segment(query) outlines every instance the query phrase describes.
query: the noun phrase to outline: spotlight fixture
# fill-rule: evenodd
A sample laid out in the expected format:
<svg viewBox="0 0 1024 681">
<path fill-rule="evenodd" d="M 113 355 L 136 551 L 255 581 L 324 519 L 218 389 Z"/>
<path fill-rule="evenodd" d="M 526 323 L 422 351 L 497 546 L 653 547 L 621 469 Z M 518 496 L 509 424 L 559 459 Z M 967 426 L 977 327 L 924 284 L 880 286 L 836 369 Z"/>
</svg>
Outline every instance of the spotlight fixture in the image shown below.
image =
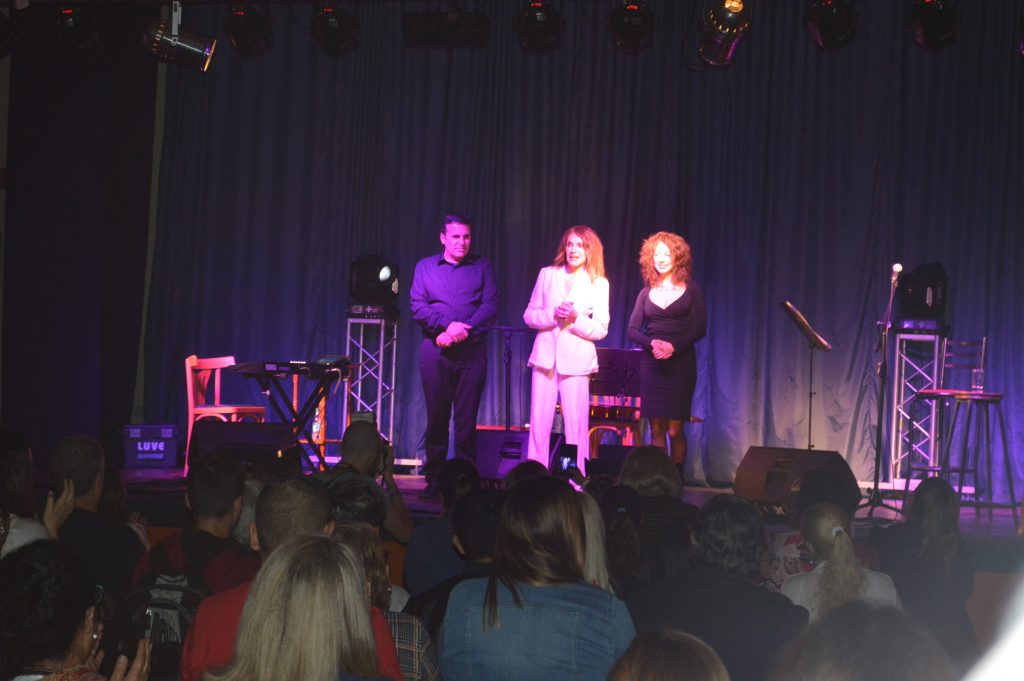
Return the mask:
<svg viewBox="0 0 1024 681">
<path fill-rule="evenodd" d="M 834 51 L 843 47 L 854 39 L 857 21 L 857 15 L 852 0 L 812 0 L 805 14 L 805 23 L 813 42 L 824 51 Z"/>
<path fill-rule="evenodd" d="M 349 313 L 358 316 L 386 316 L 396 310 L 395 306 L 399 293 L 398 269 L 396 265 L 376 255 L 363 255 L 350 265 L 350 300 Z"/>
<path fill-rule="evenodd" d="M 698 48 L 698 56 L 710 66 L 719 67 L 728 66 L 733 60 L 735 51 L 750 26 L 750 10 L 742 0 L 717 0 L 705 15 L 705 26 Z"/>
<path fill-rule="evenodd" d="M 315 42 L 326 55 L 332 57 L 341 57 L 354 51 L 360 46 L 360 23 L 356 17 L 338 8 L 336 2 L 330 0 L 320 3 L 314 11 L 312 26 L 313 37 Z"/>
<path fill-rule="evenodd" d="M 229 12 L 224 24 L 224 31 L 227 35 L 232 45 L 243 58 L 255 58 L 269 51 L 273 44 L 273 37 L 269 20 L 266 16 L 257 10 L 242 4 L 231 4 L 229 8 Z"/>
<path fill-rule="evenodd" d="M 654 13 L 643 0 L 617 0 L 610 14 L 609 23 L 612 35 L 613 46 L 622 53 L 629 55 L 636 55 L 652 47 L 656 26 Z"/>
<path fill-rule="evenodd" d="M 560 35 L 563 28 L 562 16 L 545 0 L 526 0 L 517 17 L 515 26 L 521 48 L 526 52 L 532 54 L 539 54 L 557 50 L 560 43 Z"/>
<path fill-rule="evenodd" d="M 156 20 L 149 24 L 143 36 L 143 45 L 161 61 L 178 64 L 204 73 L 208 68 L 216 46 L 216 39 L 208 38 L 179 30 L 181 18 L 181 0 L 173 0 L 170 20 Z"/>
<path fill-rule="evenodd" d="M 915 41 L 918 45 L 927 50 L 937 50 L 954 40 L 957 17 L 956 4 L 950 0 L 911 0 L 908 10 L 908 21 Z"/>
<path fill-rule="evenodd" d="M 91 5 L 86 6 L 66 4 L 58 4 L 57 10 L 58 14 L 57 19 L 58 25 L 57 42 L 60 47 L 71 50 L 87 49 L 96 47 L 99 43 L 98 35 L 96 29 L 94 9 Z"/>
</svg>

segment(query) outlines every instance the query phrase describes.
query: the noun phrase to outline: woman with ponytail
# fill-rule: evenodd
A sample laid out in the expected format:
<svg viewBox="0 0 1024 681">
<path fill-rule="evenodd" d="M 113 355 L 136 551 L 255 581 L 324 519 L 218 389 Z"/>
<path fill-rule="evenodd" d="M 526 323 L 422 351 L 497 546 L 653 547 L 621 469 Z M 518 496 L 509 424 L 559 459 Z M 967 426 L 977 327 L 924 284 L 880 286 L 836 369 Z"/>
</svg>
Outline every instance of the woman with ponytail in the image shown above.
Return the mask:
<svg viewBox="0 0 1024 681">
<path fill-rule="evenodd" d="M 803 513 L 801 532 L 811 546 L 817 563 L 813 571 L 793 576 L 783 584 L 781 591 L 796 604 L 804 607 L 809 611 L 812 622 L 836 607 L 850 601 L 861 600 L 876 605 L 902 606 L 891 577 L 881 573 L 864 569 L 856 555 L 851 534 L 850 517 L 836 504 L 826 502 L 813 505 Z"/>
</svg>

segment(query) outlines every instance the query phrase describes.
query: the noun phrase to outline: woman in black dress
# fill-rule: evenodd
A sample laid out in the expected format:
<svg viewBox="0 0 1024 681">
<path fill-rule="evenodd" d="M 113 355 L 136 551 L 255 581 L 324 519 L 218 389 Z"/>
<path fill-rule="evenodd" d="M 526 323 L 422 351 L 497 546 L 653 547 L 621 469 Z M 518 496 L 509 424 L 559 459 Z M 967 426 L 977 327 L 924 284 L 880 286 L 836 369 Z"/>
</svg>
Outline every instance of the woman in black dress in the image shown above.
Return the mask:
<svg viewBox="0 0 1024 681">
<path fill-rule="evenodd" d="M 639 261 L 646 285 L 638 296 L 628 326 L 628 338 L 647 350 L 641 362 L 640 371 L 641 414 L 650 421 L 652 445 L 664 447 L 668 436 L 668 450 L 674 462 L 681 465 L 685 462 L 687 447 L 683 426 L 689 420 L 697 375 L 696 355 L 693 344 L 706 335 L 706 319 L 704 297 L 699 285 L 692 278 L 692 258 L 689 245 L 681 236 L 667 232 L 657 232 L 646 239 L 641 247 Z"/>
</svg>

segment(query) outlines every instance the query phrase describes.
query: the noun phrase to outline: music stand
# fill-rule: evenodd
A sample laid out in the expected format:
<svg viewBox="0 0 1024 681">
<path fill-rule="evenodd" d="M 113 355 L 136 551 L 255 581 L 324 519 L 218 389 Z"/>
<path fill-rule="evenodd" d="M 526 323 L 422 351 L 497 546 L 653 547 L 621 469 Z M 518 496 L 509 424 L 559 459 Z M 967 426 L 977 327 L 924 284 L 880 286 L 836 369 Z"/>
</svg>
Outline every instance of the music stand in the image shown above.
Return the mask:
<svg viewBox="0 0 1024 681">
<path fill-rule="evenodd" d="M 590 379 L 590 394 L 594 396 L 614 398 L 614 406 L 590 404 L 591 432 L 602 429 L 615 430 L 623 443 L 632 441 L 632 436 L 627 440 L 623 434 L 624 429 L 632 433 L 636 420 L 637 406 L 627 406 L 630 398 L 637 398 L 640 394 L 638 377 L 643 351 L 617 348 L 597 348 L 598 370 Z M 591 454 L 591 460 L 598 458 L 597 446 Z"/>
<path fill-rule="evenodd" d="M 789 300 L 778 303 L 797 327 L 809 343 L 810 349 L 808 356 L 809 373 L 808 410 L 808 450 L 813 450 L 812 431 L 813 398 L 815 394 L 813 387 L 813 364 L 814 350 L 820 350 L 825 353 L 832 349 L 832 345 L 813 329 L 808 321 L 802 314 Z"/>
<path fill-rule="evenodd" d="M 520 325 L 505 326 L 501 325 L 496 325 L 485 328 L 485 331 L 489 330 L 500 331 L 503 335 L 503 356 L 505 391 L 504 430 L 507 432 L 511 431 L 511 377 L 512 355 L 511 338 L 513 333 L 525 333 L 533 330 L 528 327 Z"/>
<path fill-rule="evenodd" d="M 643 350 L 638 350 L 615 348 L 596 348 L 599 367 L 598 372 L 592 375 L 590 385 L 590 394 L 604 396 L 615 396 L 622 403 L 626 397 L 636 397 L 640 395 L 638 382 L 633 381 L 638 376 Z"/>
</svg>

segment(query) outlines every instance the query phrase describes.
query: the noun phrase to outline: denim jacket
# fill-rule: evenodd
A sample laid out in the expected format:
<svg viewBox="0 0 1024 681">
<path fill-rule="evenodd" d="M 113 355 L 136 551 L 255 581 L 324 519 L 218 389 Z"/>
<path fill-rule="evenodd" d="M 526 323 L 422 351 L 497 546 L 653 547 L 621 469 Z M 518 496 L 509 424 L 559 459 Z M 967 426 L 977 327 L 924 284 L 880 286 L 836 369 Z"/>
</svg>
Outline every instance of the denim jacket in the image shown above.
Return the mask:
<svg viewBox="0 0 1024 681">
<path fill-rule="evenodd" d="M 518 584 L 522 608 L 515 606 L 510 590 L 498 583 L 498 608 L 499 626 L 484 631 L 484 600 L 487 578 L 463 581 L 452 591 L 441 633 L 440 658 L 443 677 L 448 681 L 492 681 L 529 679 L 533 681 L 603 681 L 616 660 L 624 653 L 634 637 L 634 626 L 625 605 L 611 593 L 585 583 L 537 587 Z"/>
</svg>

